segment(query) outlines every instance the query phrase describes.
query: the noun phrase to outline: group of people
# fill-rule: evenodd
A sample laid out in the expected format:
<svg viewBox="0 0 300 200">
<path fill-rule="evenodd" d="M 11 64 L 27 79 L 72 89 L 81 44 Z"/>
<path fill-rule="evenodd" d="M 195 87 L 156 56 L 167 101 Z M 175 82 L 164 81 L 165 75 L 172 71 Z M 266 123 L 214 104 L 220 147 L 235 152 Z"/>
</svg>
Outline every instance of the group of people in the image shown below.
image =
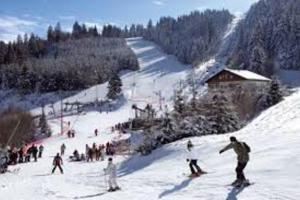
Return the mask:
<svg viewBox="0 0 300 200">
<path fill-rule="evenodd" d="M 31 162 L 32 157 L 36 163 L 39 157 L 40 159 L 43 155 L 44 147 L 45 146 L 41 145 L 39 147 L 33 144 L 34 145 L 25 145 L 25 144 L 20 147 L 21 148 L 7 146 L 6 149 L 2 150 L 1 163 L 0 169 L 1 168 L 2 168 L 1 172 L 5 172 L 7 168 L 8 165 L 15 165 L 19 163 Z"/>
<path fill-rule="evenodd" d="M 67 134 L 68 138 L 74 138 L 75 136 L 75 130 L 68 130 Z"/>
<path fill-rule="evenodd" d="M 243 171 L 247 165 L 247 164 L 249 160 L 249 154 L 251 150 L 249 146 L 244 142 L 239 141 L 233 136 L 231 137 L 230 138 L 230 144 L 229 144 L 219 151 L 220 154 L 228 150 L 233 149 L 234 151 L 237 155 L 237 166 L 235 170 L 236 172 L 236 180 L 230 185 L 237 187 L 245 186 L 250 184 L 248 180 L 246 178 Z M 190 140 L 189 140 L 187 144 L 188 155 L 187 162 L 189 162 L 189 167 L 191 171 L 191 177 L 196 177 L 201 175 L 207 173 L 201 169 L 197 163 L 197 156 L 195 153 L 194 146 Z"/>
<path fill-rule="evenodd" d="M 93 161 L 93 159 L 98 160 L 104 161 L 104 155 L 112 155 L 106 153 L 109 152 L 113 145 L 109 142 L 105 145 L 99 145 L 98 148 L 95 142 L 91 148 L 87 144 L 86 147 L 86 156 L 85 154 L 81 154 L 76 150 L 74 150 L 73 155 L 74 156 L 70 156 L 70 159 L 74 161 Z M 104 168 L 105 176 L 108 176 L 108 180 L 107 180 L 109 188 L 108 189 L 109 192 L 114 192 L 112 191 L 120 190 L 120 188 L 118 185 L 116 180 L 117 176 L 117 170 L 116 166 L 113 162 L 113 158 L 109 156 L 108 160 L 108 164 L 106 168 Z M 62 166 L 63 165 L 63 161 L 62 157 L 64 154 L 66 149 L 66 145 L 62 143 L 61 148 L 61 153 L 57 153 L 53 160 L 53 165 L 52 174 L 56 172 L 57 167 L 63 175 L 64 172 Z"/>
<path fill-rule="evenodd" d="M 111 127 L 111 131 L 114 132 L 115 131 L 119 131 L 119 133 L 126 133 L 126 129 L 129 129 L 129 123 L 119 123 L 115 125 L 116 126 Z"/>
<path fill-rule="evenodd" d="M 98 145 L 95 143 L 94 142 L 92 146 L 89 146 L 87 143 L 85 149 L 85 153 L 81 153 L 76 149 L 74 150 L 72 155 L 70 156 L 69 157 L 71 161 L 85 161 L 89 162 L 98 161 L 103 161 L 106 155 L 107 156 L 113 156 L 115 153 L 115 148 L 113 144 L 114 143 L 107 142 L 105 145 L 103 144 Z M 66 148 L 65 144 L 62 144 L 60 148 L 60 154 L 62 157 L 65 153 Z"/>
</svg>

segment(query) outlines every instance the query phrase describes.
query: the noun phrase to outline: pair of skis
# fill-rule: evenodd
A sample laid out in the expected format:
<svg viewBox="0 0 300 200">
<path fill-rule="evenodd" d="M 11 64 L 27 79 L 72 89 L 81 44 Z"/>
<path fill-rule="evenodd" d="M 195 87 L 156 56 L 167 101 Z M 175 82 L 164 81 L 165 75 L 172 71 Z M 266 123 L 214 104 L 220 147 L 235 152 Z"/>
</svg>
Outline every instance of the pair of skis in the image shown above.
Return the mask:
<svg viewBox="0 0 300 200">
<path fill-rule="evenodd" d="M 74 197 L 74 199 L 85 199 L 89 198 L 98 197 L 104 195 L 108 193 L 115 192 L 121 190 L 120 188 L 118 189 L 116 189 L 111 191 L 107 191 L 92 195 L 80 196 Z"/>
<path fill-rule="evenodd" d="M 247 180 L 241 184 L 231 184 L 225 185 L 225 186 L 237 188 L 237 189 L 244 188 L 250 186 L 254 184 L 254 182 L 249 182 L 251 181 Z M 189 178 L 198 178 L 202 176 L 203 175 L 208 174 L 213 172 L 201 172 L 203 173 L 189 174 L 184 173 L 183 175 L 188 177 Z"/>
</svg>

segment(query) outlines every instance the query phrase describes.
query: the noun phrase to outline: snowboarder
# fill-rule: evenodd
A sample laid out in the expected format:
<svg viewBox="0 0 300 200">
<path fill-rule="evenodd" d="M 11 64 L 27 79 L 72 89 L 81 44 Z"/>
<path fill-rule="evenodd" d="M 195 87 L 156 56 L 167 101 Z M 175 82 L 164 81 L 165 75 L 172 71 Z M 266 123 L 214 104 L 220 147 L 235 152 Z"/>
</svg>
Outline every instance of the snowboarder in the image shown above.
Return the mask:
<svg viewBox="0 0 300 200">
<path fill-rule="evenodd" d="M 234 136 L 231 136 L 230 139 L 230 144 L 225 147 L 221 150 L 219 152 L 220 154 L 230 149 L 233 149 L 237 155 L 237 159 L 238 161 L 236 169 L 235 168 L 236 174 L 236 179 L 231 185 L 233 186 L 240 187 L 240 186 L 249 184 L 249 181 L 247 180 L 246 179 L 243 171 L 245 168 L 249 160 L 249 154 L 251 150 L 249 146 L 244 142 L 241 142 L 237 140 Z"/>
<path fill-rule="evenodd" d="M 61 156 L 64 156 L 65 151 L 66 147 L 64 143 L 61 145 Z"/>
<path fill-rule="evenodd" d="M 196 156 L 193 148 L 194 146 L 190 140 L 189 140 L 187 144 L 188 155 L 187 162 L 189 162 L 189 166 L 191 171 L 191 175 L 189 176 L 194 177 L 195 177 L 199 176 L 204 173 L 206 173 L 198 166 L 197 162 L 197 158 Z"/>
<path fill-rule="evenodd" d="M 42 145 L 40 145 L 39 148 L 39 152 L 38 157 L 41 158 L 42 158 L 42 155 L 44 150 L 44 146 Z"/>
<path fill-rule="evenodd" d="M 118 190 L 120 190 L 120 188 L 117 183 L 116 180 L 116 166 L 113 162 L 113 159 L 110 157 L 108 160 L 108 164 L 106 168 L 104 170 L 105 174 L 108 175 L 108 181 L 109 187 L 108 191 L 111 192 Z"/>
<path fill-rule="evenodd" d="M 53 161 L 53 165 L 54 167 L 52 171 L 52 175 L 54 173 L 57 167 L 60 169 L 61 174 L 63 174 L 63 170 L 61 166 L 62 164 L 63 166 L 63 161 L 60 155 L 59 154 L 58 152 L 57 154 L 54 158 Z"/>
</svg>

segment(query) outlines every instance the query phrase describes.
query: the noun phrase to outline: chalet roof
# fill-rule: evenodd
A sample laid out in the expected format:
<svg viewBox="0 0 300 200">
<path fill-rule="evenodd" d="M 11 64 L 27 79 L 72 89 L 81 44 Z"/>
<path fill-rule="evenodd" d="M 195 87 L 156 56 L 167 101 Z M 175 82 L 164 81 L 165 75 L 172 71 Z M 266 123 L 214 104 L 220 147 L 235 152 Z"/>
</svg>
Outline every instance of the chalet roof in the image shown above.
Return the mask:
<svg viewBox="0 0 300 200">
<path fill-rule="evenodd" d="M 237 70 L 229 69 L 225 69 L 225 70 L 237 75 L 248 80 L 255 80 L 266 81 L 270 81 L 270 79 L 263 76 L 247 70 Z"/>
<path fill-rule="evenodd" d="M 272 81 L 268 78 L 263 76 L 247 70 L 237 70 L 225 68 L 206 80 L 206 82 L 208 81 L 222 72 L 225 71 L 229 72 L 238 76 L 246 80 L 259 81 Z"/>
</svg>

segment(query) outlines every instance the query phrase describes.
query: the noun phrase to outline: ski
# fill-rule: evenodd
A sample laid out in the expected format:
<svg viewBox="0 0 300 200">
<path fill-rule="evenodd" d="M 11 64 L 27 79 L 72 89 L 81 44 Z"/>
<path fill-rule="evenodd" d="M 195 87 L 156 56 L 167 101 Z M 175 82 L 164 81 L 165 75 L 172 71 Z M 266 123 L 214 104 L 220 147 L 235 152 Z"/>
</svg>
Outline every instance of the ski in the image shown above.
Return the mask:
<svg viewBox="0 0 300 200">
<path fill-rule="evenodd" d="M 100 193 L 91 195 L 79 196 L 72 198 L 75 199 L 84 199 L 96 197 L 101 196 L 109 192 L 102 192 Z"/>
<path fill-rule="evenodd" d="M 254 182 L 250 182 L 241 184 L 237 185 L 235 185 L 229 184 L 225 186 L 236 188 L 238 189 L 248 187 L 255 184 Z"/>
</svg>

